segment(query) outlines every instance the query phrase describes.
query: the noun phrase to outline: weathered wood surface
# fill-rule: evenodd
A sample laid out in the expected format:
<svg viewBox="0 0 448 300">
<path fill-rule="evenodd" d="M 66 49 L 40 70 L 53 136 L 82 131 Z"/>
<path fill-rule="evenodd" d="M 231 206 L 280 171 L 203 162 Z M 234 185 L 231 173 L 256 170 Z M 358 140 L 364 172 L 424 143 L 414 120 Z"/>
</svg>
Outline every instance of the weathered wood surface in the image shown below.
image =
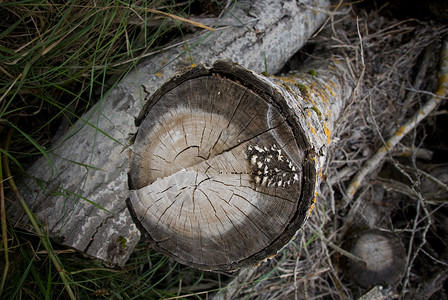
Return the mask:
<svg viewBox="0 0 448 300">
<path fill-rule="evenodd" d="M 352 90 L 335 62 L 314 65 L 310 76 L 307 69 L 281 77 L 266 78 L 231 62 L 217 61 L 212 67 L 198 66 L 166 83 L 149 99 L 136 122 L 139 127 L 132 150 L 129 179 L 131 191 L 129 205 L 136 223 L 155 248 L 182 263 L 206 270 L 232 270 L 254 265 L 275 254 L 292 239 L 305 221 L 313 207 L 322 174 L 322 165 L 335 121 L 339 116 Z"/>
<path fill-rule="evenodd" d="M 292 54 L 296 52 L 319 27 L 327 16 L 329 5 L 328 0 L 302 0 L 298 1 L 254 0 L 238 2 L 225 17 L 224 23 L 233 25 L 220 28 L 218 20 L 217 31 L 203 33 L 186 41 L 182 46 L 175 47 L 155 55 L 143 62 L 100 102 L 87 113 L 57 142 L 57 146 L 50 155 L 51 166 L 44 157 L 26 171 L 33 179 L 24 180 L 20 188 L 22 194 L 55 240 L 59 242 L 111 263 L 121 265 L 125 263 L 141 236 L 126 209 L 125 199 L 129 197 L 127 178 L 129 159 L 126 151 L 130 135 L 135 132 L 134 118 L 138 115 L 148 93 L 152 93 L 176 72 L 194 63 L 212 62 L 217 59 L 230 59 L 257 72 L 276 73 Z M 19 224 L 27 224 L 19 205 L 13 204 L 8 207 L 8 215 Z M 93 202 L 105 209 L 99 209 Z"/>
</svg>

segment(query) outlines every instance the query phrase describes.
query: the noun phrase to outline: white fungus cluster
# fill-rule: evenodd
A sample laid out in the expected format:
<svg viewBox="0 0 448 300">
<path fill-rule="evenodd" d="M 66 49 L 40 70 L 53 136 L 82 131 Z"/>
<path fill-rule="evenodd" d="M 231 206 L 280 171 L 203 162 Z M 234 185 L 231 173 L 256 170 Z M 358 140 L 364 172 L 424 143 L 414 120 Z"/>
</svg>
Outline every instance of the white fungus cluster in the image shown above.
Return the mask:
<svg viewBox="0 0 448 300">
<path fill-rule="evenodd" d="M 298 171 L 291 161 L 281 153 L 283 151 L 274 144 L 269 148 L 265 147 L 261 147 L 258 145 L 249 145 L 247 148 L 247 156 L 252 172 L 252 178 L 255 183 L 266 187 L 286 187 L 299 180 L 299 175 Z"/>
</svg>

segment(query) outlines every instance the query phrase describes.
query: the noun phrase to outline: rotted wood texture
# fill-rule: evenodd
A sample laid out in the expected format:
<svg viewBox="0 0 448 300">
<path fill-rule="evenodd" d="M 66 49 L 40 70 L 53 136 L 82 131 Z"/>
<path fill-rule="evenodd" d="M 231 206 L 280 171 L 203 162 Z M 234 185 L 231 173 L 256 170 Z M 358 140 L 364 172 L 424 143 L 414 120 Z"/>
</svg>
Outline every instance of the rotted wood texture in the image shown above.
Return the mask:
<svg viewBox="0 0 448 300">
<path fill-rule="evenodd" d="M 279 1 L 275 0 L 247 1 L 242 0 L 230 7 L 223 19 L 217 20 L 215 32 L 202 32 L 163 52 L 156 54 L 144 61 L 102 100 L 79 120 L 64 136 L 54 142 L 55 148 L 49 153 L 50 163 L 45 157 L 39 160 L 26 171 L 29 176 L 20 186 L 20 192 L 53 238 L 61 243 L 113 264 L 124 265 L 140 237 L 140 233 L 136 227 L 126 207 L 125 199 L 129 197 L 127 178 L 129 163 L 127 151 L 129 138 L 136 130 L 134 119 L 141 109 L 147 95 L 152 93 L 177 72 L 196 63 L 212 62 L 217 59 L 230 59 L 257 72 L 276 73 L 319 27 L 328 15 L 329 1 L 321 0 Z M 27 221 L 18 205 L 12 203 L 8 208 L 8 214 L 13 221 L 26 227 Z M 195 149 L 191 148 L 176 159 L 182 159 Z M 185 112 L 176 111 L 180 116 Z"/>
<path fill-rule="evenodd" d="M 330 141 L 332 127 L 346 102 L 351 88 L 342 85 L 342 75 L 336 66 L 314 66 L 312 75 L 301 72 L 281 77 L 267 77 L 256 74 L 232 62 L 218 61 L 211 67 L 200 65 L 170 80 L 150 98 L 136 121 L 138 129 L 132 149 L 129 177 L 131 192 L 128 204 L 136 223 L 155 248 L 182 263 L 206 270 L 232 270 L 254 265 L 275 254 L 294 237 L 312 210 L 322 174 L 322 164 L 325 158 L 325 147 Z"/>
</svg>

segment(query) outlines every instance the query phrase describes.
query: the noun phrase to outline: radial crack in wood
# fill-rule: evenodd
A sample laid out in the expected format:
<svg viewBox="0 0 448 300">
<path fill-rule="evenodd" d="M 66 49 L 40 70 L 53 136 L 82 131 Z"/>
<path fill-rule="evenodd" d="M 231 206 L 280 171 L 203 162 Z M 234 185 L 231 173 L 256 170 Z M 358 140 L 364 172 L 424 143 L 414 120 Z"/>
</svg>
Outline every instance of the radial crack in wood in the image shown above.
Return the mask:
<svg viewBox="0 0 448 300">
<path fill-rule="evenodd" d="M 291 99 L 272 82 L 230 62 L 218 61 L 213 67 L 197 66 L 169 81 L 149 99 L 136 122 L 139 127 L 135 137 L 130 162 L 129 184 L 131 191 L 128 206 L 138 227 L 153 244 L 156 249 L 183 263 L 206 270 L 232 270 L 256 264 L 274 254 L 292 238 L 305 220 L 315 199 L 315 187 L 319 181 L 316 175 L 320 164 L 314 148 L 322 148 L 328 139 L 326 123 L 315 119 L 323 116 L 309 113 L 300 122 L 298 118 L 302 113 L 300 107 L 305 103 L 314 103 L 313 97 L 324 98 L 330 91 L 309 91 L 305 97 L 300 85 L 292 93 L 293 85 L 288 89 Z M 326 113 L 326 120 L 330 121 L 330 102 L 325 97 L 323 104 L 315 104 Z M 323 136 L 319 139 L 316 130 Z"/>
</svg>

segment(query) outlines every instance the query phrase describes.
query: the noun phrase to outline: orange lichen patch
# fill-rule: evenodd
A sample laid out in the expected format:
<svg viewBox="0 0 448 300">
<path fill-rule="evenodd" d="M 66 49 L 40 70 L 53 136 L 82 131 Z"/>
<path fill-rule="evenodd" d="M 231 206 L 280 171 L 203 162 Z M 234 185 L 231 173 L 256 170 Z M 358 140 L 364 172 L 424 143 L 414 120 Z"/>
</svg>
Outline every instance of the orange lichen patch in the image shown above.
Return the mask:
<svg viewBox="0 0 448 300">
<path fill-rule="evenodd" d="M 330 93 L 333 97 L 334 95 L 334 93 L 331 88 L 328 84 L 323 84 L 325 85 L 325 89 L 323 89 L 323 93 L 325 94 L 324 98 L 325 97 L 324 101 L 327 102 L 328 102 L 328 99 L 327 99 Z"/>
<path fill-rule="evenodd" d="M 387 152 L 388 148 L 387 149 L 384 145 L 380 147 L 378 151 L 378 152 L 383 153 L 383 152 Z"/>
<path fill-rule="evenodd" d="M 272 255 L 268 257 L 267 258 L 267 259 L 271 259 L 275 257 L 277 255 L 275 254 L 273 255 Z"/>
<path fill-rule="evenodd" d="M 274 78 L 293 85 L 297 84 L 297 80 L 289 77 L 283 76 L 271 76 Z"/>
<path fill-rule="evenodd" d="M 402 126 L 397 130 L 396 135 L 403 135 L 404 134 L 405 126 Z"/>
<path fill-rule="evenodd" d="M 314 94 L 320 98 L 322 98 L 322 94 L 321 89 L 320 89 L 317 87 L 313 87 L 312 91 L 313 91 Z"/>
<path fill-rule="evenodd" d="M 336 84 L 332 81 L 327 82 L 331 85 L 325 84 L 325 86 L 332 97 L 334 97 L 335 93 L 334 92 L 335 87 L 336 89 Z M 330 87 L 332 86 L 333 88 Z"/>
<path fill-rule="evenodd" d="M 425 115 L 425 111 L 424 110 L 420 110 L 419 113 L 421 115 Z"/>
<path fill-rule="evenodd" d="M 435 100 L 440 102 L 441 98 L 445 97 L 446 93 L 447 93 L 445 85 L 447 82 L 447 76 L 448 75 L 444 74 L 440 76 L 439 81 L 439 87 L 435 94 L 439 97 L 435 97 Z"/>
<path fill-rule="evenodd" d="M 156 71 L 155 76 L 159 77 L 163 77 L 165 75 L 161 72 L 157 72 Z"/>
<path fill-rule="evenodd" d="M 331 132 L 326 125 L 326 122 L 323 123 L 324 131 L 324 132 L 327 137 L 327 144 L 329 144 L 331 140 Z"/>
<path fill-rule="evenodd" d="M 315 107 L 316 105 L 316 103 L 313 99 L 309 93 L 310 92 L 305 92 L 307 93 L 303 96 L 308 99 L 309 103 L 310 101 Z"/>
<path fill-rule="evenodd" d="M 276 255 L 277 254 L 272 254 L 274 255 L 271 255 L 266 258 L 262 261 L 257 264 L 256 266 L 259 267 L 257 266 L 261 265 L 261 263 L 265 262 L 275 257 Z"/>
<path fill-rule="evenodd" d="M 314 135 L 315 133 L 316 135 L 316 131 L 314 127 L 308 122 L 307 123 L 307 124 Z"/>
<path fill-rule="evenodd" d="M 308 214 L 309 212 L 309 216 L 314 209 L 315 209 L 315 205 L 317 201 L 318 190 L 317 192 L 316 190 L 315 196 L 313 202 L 313 203 L 310 208 Z M 317 173 L 316 176 L 317 178 Z"/>
<path fill-rule="evenodd" d="M 317 94 L 321 95 L 323 90 L 324 90 L 323 86 L 320 83 L 316 82 L 311 82 L 310 85 L 312 91 L 316 94 Z"/>
<path fill-rule="evenodd" d="M 356 192 L 359 186 L 359 182 L 357 181 L 353 181 L 355 182 L 352 182 L 351 186 L 354 188 L 348 192 L 350 192 L 350 196 L 353 196 Z"/>
<path fill-rule="evenodd" d="M 392 143 L 389 141 L 387 141 L 386 144 L 387 149 L 390 149 L 392 147 Z"/>
<path fill-rule="evenodd" d="M 323 89 L 319 87 L 315 87 L 314 91 L 317 96 L 323 101 L 321 102 L 328 103 L 328 95 L 325 89 Z"/>
<path fill-rule="evenodd" d="M 315 204 L 311 204 L 313 205 L 310 207 L 308 214 L 309 213 L 310 216 L 315 207 Z"/>
<path fill-rule="evenodd" d="M 307 110 L 307 113 L 310 118 L 312 115 L 311 111 L 309 110 Z"/>
<path fill-rule="evenodd" d="M 335 92 L 333 91 L 337 90 L 338 85 L 335 82 L 331 81 L 327 81 L 327 83 L 331 85 L 334 88 L 332 89 L 331 87 L 327 87 L 328 89 L 328 90 L 333 97 L 335 94 Z"/>
</svg>

